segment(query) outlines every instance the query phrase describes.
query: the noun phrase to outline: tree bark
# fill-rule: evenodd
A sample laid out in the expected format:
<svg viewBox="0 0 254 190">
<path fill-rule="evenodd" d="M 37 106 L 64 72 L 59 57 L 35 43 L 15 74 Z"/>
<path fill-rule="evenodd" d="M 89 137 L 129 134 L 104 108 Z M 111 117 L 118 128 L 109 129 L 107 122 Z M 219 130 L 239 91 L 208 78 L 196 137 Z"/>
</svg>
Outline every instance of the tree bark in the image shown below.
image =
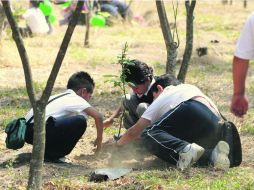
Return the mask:
<svg viewBox="0 0 254 190">
<path fill-rule="evenodd" d="M 15 20 L 11 11 L 10 4 L 10 2 L 6 0 L 2 0 L 2 3 L 6 16 L 11 27 L 12 32 L 12 36 L 16 44 L 20 57 L 22 62 L 23 70 L 25 78 L 26 86 L 28 94 L 32 107 L 34 107 L 35 103 L 35 95 L 33 86 L 32 81 L 33 81 L 32 76 L 31 69 L 30 69 L 28 56 L 21 36 L 19 32 L 18 31 L 18 26 Z"/>
<path fill-rule="evenodd" d="M 156 5 L 161 27 L 165 43 L 167 52 L 167 58 L 166 69 L 166 73 L 170 73 L 174 75 L 175 76 L 176 69 L 177 45 L 173 40 L 168 20 L 165 9 L 163 0 L 156 0 Z"/>
<path fill-rule="evenodd" d="M 56 78 L 62 64 L 62 62 L 66 53 L 68 46 L 74 30 L 77 24 L 83 5 L 84 1 L 78 1 L 77 6 L 70 21 L 63 40 L 59 50 L 52 69 L 44 91 L 41 98 L 46 101 L 42 102 L 46 105 L 49 97 L 53 88 Z"/>
<path fill-rule="evenodd" d="M 244 0 L 243 3 L 243 7 L 246 8 L 247 8 L 247 0 Z"/>
<path fill-rule="evenodd" d="M 190 4 L 190 1 L 188 0 L 185 1 L 186 13 L 187 11 L 186 20 L 186 42 L 185 49 L 183 57 L 183 60 L 178 74 L 177 79 L 181 81 L 182 82 L 184 82 L 186 77 L 187 71 L 189 66 L 189 62 L 192 54 L 193 46 L 193 22 L 194 18 L 193 14 L 196 2 L 196 0 L 192 0 Z"/>
<path fill-rule="evenodd" d="M 90 21 L 91 11 L 91 7 L 90 7 L 91 5 L 90 0 L 87 1 L 88 5 L 88 11 L 86 15 L 86 29 L 85 36 L 84 45 L 85 47 L 89 47 L 89 40 L 90 26 Z"/>
<path fill-rule="evenodd" d="M 69 44 L 71 38 L 76 25 L 84 2 L 80 0 L 77 5 L 76 9 L 70 21 L 66 32 L 58 53 L 54 64 L 49 77 L 47 83 L 40 100 L 39 100 L 37 105 L 34 109 L 39 112 L 35 116 L 35 123 L 34 140 L 32 157 L 30 165 L 29 179 L 28 184 L 28 189 L 40 189 L 41 185 L 42 172 L 36 168 L 42 168 L 45 146 L 45 108 L 46 106 L 54 85 L 57 76 L 61 66 Z"/>
<path fill-rule="evenodd" d="M 5 18 L 6 18 L 3 7 L 2 8 L 2 4 L 0 4 L 0 42 L 1 44 L 2 35 L 4 24 Z"/>
<path fill-rule="evenodd" d="M 6 0 L 2 0 L 3 7 L 6 15 L 11 27 L 13 35 L 13 38 L 16 44 L 22 62 L 26 84 L 27 91 L 32 107 L 34 111 L 34 131 L 32 156 L 30 164 L 29 178 L 28 183 L 27 189 L 36 190 L 41 189 L 42 181 L 42 176 L 43 162 L 45 146 L 45 110 L 49 97 L 51 93 L 57 76 L 59 71 L 71 38 L 73 32 L 78 20 L 79 14 L 83 6 L 84 1 L 79 1 L 77 5 L 76 9 L 69 24 L 55 61 L 49 77 L 45 88 L 40 99 L 36 101 L 36 99 L 32 82 L 32 76 L 28 58 L 24 44 L 22 39 L 19 33 L 17 24 L 13 17 L 10 7 L 10 3 Z"/>
</svg>

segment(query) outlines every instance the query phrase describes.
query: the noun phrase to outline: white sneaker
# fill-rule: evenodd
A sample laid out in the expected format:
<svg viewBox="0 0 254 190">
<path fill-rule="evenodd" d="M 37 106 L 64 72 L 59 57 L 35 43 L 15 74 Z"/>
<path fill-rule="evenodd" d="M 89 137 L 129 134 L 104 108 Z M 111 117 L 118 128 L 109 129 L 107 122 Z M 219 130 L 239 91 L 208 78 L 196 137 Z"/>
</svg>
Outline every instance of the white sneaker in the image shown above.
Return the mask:
<svg viewBox="0 0 254 190">
<path fill-rule="evenodd" d="M 230 148 L 227 142 L 223 141 L 219 141 L 218 143 L 213 150 L 211 156 L 211 160 L 213 164 L 214 168 L 223 170 L 227 170 L 230 166 L 230 162 L 228 157 L 230 149 Z"/>
<path fill-rule="evenodd" d="M 58 159 L 59 163 L 71 163 L 71 160 L 65 157 L 62 157 Z"/>
<path fill-rule="evenodd" d="M 177 163 L 177 167 L 182 170 L 183 170 L 190 167 L 192 165 L 202 156 L 205 150 L 204 149 L 204 148 L 194 143 L 190 144 L 189 144 L 180 152 L 179 153 L 179 161 Z"/>
</svg>

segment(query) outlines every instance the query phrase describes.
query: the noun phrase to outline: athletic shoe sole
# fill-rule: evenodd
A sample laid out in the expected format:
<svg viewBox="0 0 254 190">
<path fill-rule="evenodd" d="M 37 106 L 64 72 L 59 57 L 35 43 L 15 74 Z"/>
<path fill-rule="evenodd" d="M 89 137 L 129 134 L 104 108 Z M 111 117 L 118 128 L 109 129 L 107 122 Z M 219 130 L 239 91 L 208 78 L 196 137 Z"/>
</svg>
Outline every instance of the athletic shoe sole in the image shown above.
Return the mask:
<svg viewBox="0 0 254 190">
<path fill-rule="evenodd" d="M 218 143 L 213 150 L 211 156 L 211 160 L 215 169 L 227 170 L 230 166 L 230 161 L 228 157 L 230 150 L 228 143 L 224 141 L 219 141 Z"/>
</svg>

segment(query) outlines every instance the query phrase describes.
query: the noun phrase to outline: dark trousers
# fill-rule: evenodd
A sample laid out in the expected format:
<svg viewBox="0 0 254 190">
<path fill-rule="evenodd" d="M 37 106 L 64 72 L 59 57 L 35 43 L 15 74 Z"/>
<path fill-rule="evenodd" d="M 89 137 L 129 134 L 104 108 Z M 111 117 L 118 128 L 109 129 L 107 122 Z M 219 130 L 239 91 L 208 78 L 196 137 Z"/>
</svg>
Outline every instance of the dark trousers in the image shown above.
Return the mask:
<svg viewBox="0 0 254 190">
<path fill-rule="evenodd" d="M 200 159 L 200 164 L 209 164 L 209 157 L 213 148 L 214 148 L 220 139 L 220 126 L 218 123 L 219 120 L 217 116 L 204 105 L 194 100 L 190 100 L 180 104 L 175 108 L 169 111 L 165 114 L 157 121 L 153 123 L 147 128 L 143 131 L 142 138 L 144 140 L 144 144 L 150 152 L 154 154 L 158 157 L 172 164 L 176 164 L 179 158 L 179 153 L 184 147 L 190 143 L 195 143 L 201 146 L 207 150 Z"/>
<path fill-rule="evenodd" d="M 47 121 L 46 124 L 46 137 L 45 154 L 45 158 L 50 159 L 57 159 L 69 154 L 73 149 L 80 138 L 81 138 L 85 131 L 87 126 L 86 120 L 84 116 L 78 115 L 76 116 L 72 116 L 57 118 L 50 117 Z M 29 123 L 26 133 L 26 142 L 30 144 L 33 144 L 33 131 L 34 124 L 32 122 L 30 125 Z"/>
<path fill-rule="evenodd" d="M 25 26 L 27 27 L 18 27 L 18 29 L 20 33 L 23 38 L 29 37 L 33 37 L 32 31 L 31 30 L 29 26 Z"/>
</svg>

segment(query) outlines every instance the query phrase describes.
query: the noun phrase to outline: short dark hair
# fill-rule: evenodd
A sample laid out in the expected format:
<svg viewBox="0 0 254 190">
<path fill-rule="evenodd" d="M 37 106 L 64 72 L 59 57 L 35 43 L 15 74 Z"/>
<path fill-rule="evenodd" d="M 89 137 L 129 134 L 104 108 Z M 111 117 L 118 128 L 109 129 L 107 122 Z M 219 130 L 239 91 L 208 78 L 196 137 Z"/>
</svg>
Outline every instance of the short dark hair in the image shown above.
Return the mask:
<svg viewBox="0 0 254 190">
<path fill-rule="evenodd" d="M 95 85 L 94 81 L 88 73 L 83 71 L 81 71 L 73 74 L 69 79 L 67 85 L 67 89 L 71 89 L 76 92 L 77 91 L 82 88 L 86 88 L 88 92 L 92 93 Z"/>
<path fill-rule="evenodd" d="M 31 5 L 36 8 L 38 8 L 40 3 L 43 1 L 41 0 L 30 0 Z"/>
<path fill-rule="evenodd" d="M 153 94 L 153 92 L 158 92 L 157 85 L 161 85 L 164 88 L 171 85 L 175 86 L 180 84 L 181 82 L 177 79 L 176 78 L 173 74 L 164 74 L 155 78 L 155 82 L 152 86 L 150 90 Z"/>
<path fill-rule="evenodd" d="M 136 85 L 138 84 L 142 84 L 146 82 L 148 80 L 152 80 L 153 76 L 153 69 L 150 67 L 145 63 L 135 59 L 133 60 L 131 60 L 130 63 L 125 64 L 122 72 L 125 76 L 125 78 L 126 82 L 130 82 Z"/>
</svg>

